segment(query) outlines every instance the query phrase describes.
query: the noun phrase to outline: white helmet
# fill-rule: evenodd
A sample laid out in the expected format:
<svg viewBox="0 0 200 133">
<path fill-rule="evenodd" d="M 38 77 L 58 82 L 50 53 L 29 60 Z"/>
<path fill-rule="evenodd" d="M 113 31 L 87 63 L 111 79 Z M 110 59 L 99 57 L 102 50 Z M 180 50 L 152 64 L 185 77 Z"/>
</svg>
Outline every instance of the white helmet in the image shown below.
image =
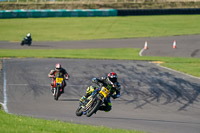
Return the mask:
<svg viewBox="0 0 200 133">
<path fill-rule="evenodd" d="M 57 63 L 59 64 L 56 64 L 56 69 L 60 69 L 61 68 L 61 64 Z"/>
<path fill-rule="evenodd" d="M 32 35 L 29 33 L 28 32 L 27 37 L 30 37 Z"/>
</svg>

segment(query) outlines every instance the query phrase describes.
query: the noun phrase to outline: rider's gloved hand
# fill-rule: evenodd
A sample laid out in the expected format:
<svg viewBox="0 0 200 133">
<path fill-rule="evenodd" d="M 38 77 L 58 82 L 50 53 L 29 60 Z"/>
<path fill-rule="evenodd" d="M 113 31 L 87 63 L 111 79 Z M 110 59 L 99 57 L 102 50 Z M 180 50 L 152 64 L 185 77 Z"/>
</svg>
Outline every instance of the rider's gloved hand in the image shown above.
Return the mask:
<svg viewBox="0 0 200 133">
<path fill-rule="evenodd" d="M 115 99 L 120 97 L 120 94 L 115 94 L 117 95 L 112 95 L 112 98 Z"/>
<path fill-rule="evenodd" d="M 54 78 L 54 75 L 50 75 L 47 77 L 51 78 Z"/>
<path fill-rule="evenodd" d="M 65 80 L 68 80 L 70 77 L 70 75 L 66 74 L 65 76 Z"/>
<path fill-rule="evenodd" d="M 92 82 L 95 83 L 97 83 L 97 79 L 96 78 L 92 78 Z"/>
</svg>

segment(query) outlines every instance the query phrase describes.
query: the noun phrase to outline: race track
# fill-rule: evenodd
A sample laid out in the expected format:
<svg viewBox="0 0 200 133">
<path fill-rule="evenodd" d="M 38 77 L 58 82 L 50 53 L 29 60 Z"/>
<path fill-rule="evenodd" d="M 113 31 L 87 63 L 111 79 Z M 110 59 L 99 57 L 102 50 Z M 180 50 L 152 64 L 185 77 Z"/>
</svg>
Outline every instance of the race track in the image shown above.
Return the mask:
<svg viewBox="0 0 200 133">
<path fill-rule="evenodd" d="M 144 61 L 102 60 L 61 59 L 30 59 L 4 59 L 0 79 L 0 102 L 5 104 L 5 97 L 4 93 L 6 90 L 6 105 L 9 113 L 24 115 L 48 119 L 54 119 L 77 123 L 108 126 L 114 128 L 120 128 L 140 130 L 155 133 L 200 133 L 200 86 L 199 79 L 190 77 L 186 75 L 171 71 L 160 67 L 155 64 Z M 112 111 L 108 112 L 109 113 L 99 111 L 90 118 L 84 117 L 78 117 L 75 115 L 75 111 L 78 105 L 78 100 L 85 92 L 86 87 L 91 84 L 92 77 L 98 77 L 102 76 L 111 71 L 115 71 L 119 76 L 119 81 L 122 86 L 121 95 L 120 99 L 112 100 Z M 50 80 L 47 75 L 57 62 L 60 62 L 67 70 L 71 76 L 70 80 L 67 82 L 67 86 L 64 94 L 60 97 L 59 101 L 54 101 L 53 97 L 50 91 Z M 65 48 L 70 46 L 65 43 L 70 43 L 71 48 L 78 48 L 78 44 L 82 46 L 81 48 L 100 47 L 99 45 L 108 43 L 113 45 L 104 45 L 108 47 L 122 47 L 122 41 L 124 47 L 131 47 L 142 48 L 145 39 L 124 39 L 120 40 L 98 40 L 96 44 L 95 41 L 84 41 L 79 44 L 75 41 L 75 45 L 72 45 L 72 42 L 57 42 L 56 47 Z M 180 57 L 191 57 L 191 53 L 196 49 L 195 57 L 200 57 L 199 49 L 198 45 L 200 36 L 191 36 L 195 41 L 189 45 L 185 45 L 186 42 L 177 46 L 177 51 L 184 49 L 179 47 L 183 46 L 185 50 L 192 49 L 190 53 L 186 52 Z M 145 56 L 151 54 L 150 50 L 154 47 L 159 50 L 158 46 L 162 47 L 165 41 L 167 41 L 171 37 L 161 38 L 160 43 L 158 38 L 149 39 L 149 45 L 152 44 L 147 51 L 144 52 Z M 24 48 L 55 48 L 53 43 L 42 42 L 33 44 L 31 47 L 25 46 Z M 6 42 L 0 42 L 0 48 L 2 49 L 7 47 L 11 48 L 16 47 L 15 49 L 22 47 L 15 43 L 8 42 L 4 45 Z M 171 53 L 170 48 L 166 49 L 166 53 Z M 171 41 L 175 40 L 172 36 Z M 2 83 L 6 82 L 6 86 Z M 181 36 L 178 37 L 180 40 Z"/>
<path fill-rule="evenodd" d="M 178 36 L 168 37 L 150 38 L 146 38 L 126 39 L 118 39 L 112 40 L 114 39 L 102 40 L 94 40 L 74 41 L 53 42 L 35 42 L 33 36 L 33 44 L 31 47 L 27 46 L 20 46 L 20 42 L 12 42 L 0 41 L 0 48 L 3 49 L 77 49 L 98 48 L 143 48 L 146 40 L 148 43 L 148 47 L 149 49 L 144 52 L 143 55 L 152 56 L 162 56 L 183 57 L 195 57 L 199 58 L 200 56 L 200 35 L 193 35 L 189 36 Z M 175 39 L 177 43 L 177 48 L 175 49 L 172 48 L 173 42 Z"/>
</svg>

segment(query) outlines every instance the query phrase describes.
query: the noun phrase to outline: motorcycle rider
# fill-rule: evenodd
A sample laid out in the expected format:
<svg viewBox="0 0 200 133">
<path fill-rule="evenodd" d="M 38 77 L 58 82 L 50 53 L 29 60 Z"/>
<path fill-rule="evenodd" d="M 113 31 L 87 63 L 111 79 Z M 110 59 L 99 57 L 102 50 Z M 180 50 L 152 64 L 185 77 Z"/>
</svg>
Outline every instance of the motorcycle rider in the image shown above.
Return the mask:
<svg viewBox="0 0 200 133">
<path fill-rule="evenodd" d="M 93 77 L 92 82 L 95 83 L 100 86 L 103 86 L 109 89 L 110 91 L 110 95 L 104 100 L 104 104 L 106 105 L 100 106 L 99 110 L 105 111 L 108 112 L 110 111 L 112 107 L 110 98 L 111 96 L 114 100 L 115 99 L 120 97 L 120 92 L 121 86 L 119 82 L 117 81 L 117 77 L 118 78 L 116 73 L 112 72 L 110 72 L 107 76 L 99 78 L 94 78 Z M 89 86 L 86 91 L 86 93 L 80 100 L 82 103 L 84 100 L 84 99 L 88 98 L 95 89 L 99 89 L 98 87 L 94 86 Z"/>
<path fill-rule="evenodd" d="M 32 41 L 31 34 L 32 33 L 28 33 L 25 38 L 25 39 L 27 42 L 31 42 Z"/>
<path fill-rule="evenodd" d="M 55 65 L 55 69 L 50 71 L 50 73 L 48 75 L 49 78 L 52 78 L 51 86 L 51 90 L 53 94 L 54 82 L 56 77 L 64 78 L 65 80 L 64 81 L 64 85 L 62 91 L 63 94 L 64 92 L 64 88 L 66 85 L 65 79 L 66 80 L 70 79 L 69 78 L 69 75 L 65 69 L 61 67 L 61 65 L 62 64 L 58 63 Z"/>
</svg>

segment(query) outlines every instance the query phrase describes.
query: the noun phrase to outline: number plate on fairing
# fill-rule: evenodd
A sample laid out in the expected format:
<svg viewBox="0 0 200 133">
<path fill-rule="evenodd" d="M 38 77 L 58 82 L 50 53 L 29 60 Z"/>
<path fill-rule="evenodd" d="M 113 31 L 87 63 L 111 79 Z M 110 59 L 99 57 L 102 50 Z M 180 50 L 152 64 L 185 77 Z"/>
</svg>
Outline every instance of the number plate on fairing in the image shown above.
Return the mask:
<svg viewBox="0 0 200 133">
<path fill-rule="evenodd" d="M 63 80 L 63 78 L 56 78 L 56 83 L 58 83 L 62 84 Z"/>
<path fill-rule="evenodd" d="M 102 86 L 100 93 L 103 94 L 104 97 L 106 98 L 109 94 L 110 92 L 107 88 L 103 87 Z"/>
</svg>

